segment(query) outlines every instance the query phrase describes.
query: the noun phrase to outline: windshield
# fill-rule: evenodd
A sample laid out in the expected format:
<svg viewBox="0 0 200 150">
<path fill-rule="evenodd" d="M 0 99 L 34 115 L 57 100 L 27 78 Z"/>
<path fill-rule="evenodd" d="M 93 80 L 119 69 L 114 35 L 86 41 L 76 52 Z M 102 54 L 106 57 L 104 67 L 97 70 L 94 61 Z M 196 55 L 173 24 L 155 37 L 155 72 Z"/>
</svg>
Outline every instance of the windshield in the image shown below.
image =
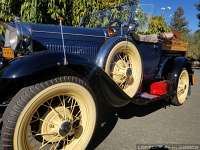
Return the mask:
<svg viewBox="0 0 200 150">
<path fill-rule="evenodd" d="M 139 4 L 137 5 L 129 3 L 125 3 L 125 4 L 120 5 L 113 8 L 102 10 L 99 11 L 95 10 L 91 13 L 82 18 L 81 25 L 82 26 L 89 28 L 103 28 L 108 27 L 112 22 L 112 26 L 118 26 L 118 28 L 121 24 L 125 24 L 129 25 L 129 24 L 137 22 L 138 24 L 139 25 L 137 30 L 140 32 L 144 32 L 148 30 L 149 24 L 150 19 L 152 15 L 154 7 L 152 4 Z"/>
<path fill-rule="evenodd" d="M 114 7 L 114 8 L 97 11 L 96 10 L 94 11 L 90 14 L 84 17 L 82 21 L 82 25 L 89 28 L 104 27 L 108 27 L 111 22 L 120 21 L 122 23 L 126 23 L 130 22 L 133 18 L 134 12 L 133 10 L 135 9 L 134 6 L 133 6 L 129 4 L 125 4 L 118 6 Z M 117 24 L 116 25 L 117 27 Z"/>
<path fill-rule="evenodd" d="M 138 5 L 138 6 L 135 11 L 135 15 L 134 19 L 138 24 L 137 32 L 142 33 L 144 33 L 148 31 L 149 29 L 149 25 L 154 12 L 154 5 L 152 4 L 142 4 Z"/>
</svg>

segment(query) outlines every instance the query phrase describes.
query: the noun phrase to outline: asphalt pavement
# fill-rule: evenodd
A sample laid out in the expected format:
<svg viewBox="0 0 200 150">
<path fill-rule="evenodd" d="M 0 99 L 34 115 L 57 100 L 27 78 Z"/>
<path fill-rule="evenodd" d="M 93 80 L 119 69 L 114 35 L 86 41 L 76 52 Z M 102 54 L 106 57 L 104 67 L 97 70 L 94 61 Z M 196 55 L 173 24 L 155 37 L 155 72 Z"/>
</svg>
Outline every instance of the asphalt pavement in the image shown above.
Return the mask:
<svg viewBox="0 0 200 150">
<path fill-rule="evenodd" d="M 100 135 L 100 143 L 96 150 L 136 150 L 136 145 L 141 144 L 155 144 L 159 146 L 169 144 L 200 144 L 200 81 L 197 85 L 192 88 L 192 94 L 184 105 L 177 107 L 173 106 L 169 106 L 161 102 L 154 103 L 147 106 L 136 106 L 132 104 L 126 107 L 119 110 L 119 115 L 114 117 L 110 118 L 110 123 L 106 123 L 105 126 L 106 134 Z M 200 79 L 200 69 L 195 71 L 197 77 Z"/>
</svg>

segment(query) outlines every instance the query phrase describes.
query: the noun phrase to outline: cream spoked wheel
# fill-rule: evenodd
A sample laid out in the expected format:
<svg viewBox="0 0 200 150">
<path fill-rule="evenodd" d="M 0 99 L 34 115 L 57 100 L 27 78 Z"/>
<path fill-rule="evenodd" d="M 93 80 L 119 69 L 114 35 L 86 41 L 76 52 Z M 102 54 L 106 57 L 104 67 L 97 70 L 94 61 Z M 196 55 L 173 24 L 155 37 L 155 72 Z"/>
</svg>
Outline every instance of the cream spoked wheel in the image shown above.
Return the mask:
<svg viewBox="0 0 200 150">
<path fill-rule="evenodd" d="M 141 58 L 139 53 L 136 47 L 130 42 L 126 41 L 121 41 L 123 42 L 118 43 L 111 51 L 107 59 L 107 61 L 105 67 L 105 71 L 115 82 L 129 97 L 133 97 L 136 93 L 137 92 L 141 82 L 142 78 L 142 67 Z"/>
<path fill-rule="evenodd" d="M 91 94 L 88 89 L 81 85 L 76 83 L 68 82 L 63 83 L 59 83 L 50 86 L 41 91 L 29 101 L 23 109 L 18 118 L 16 122 L 13 138 L 13 149 L 16 150 L 55 150 L 59 149 L 66 150 L 84 150 L 87 146 L 90 141 L 94 131 L 96 122 L 96 108 L 94 100 Z"/>
<path fill-rule="evenodd" d="M 184 69 L 181 73 L 179 77 L 177 88 L 177 98 L 179 103 L 182 104 L 186 101 L 188 95 L 189 87 L 189 76 L 188 71 Z"/>
</svg>

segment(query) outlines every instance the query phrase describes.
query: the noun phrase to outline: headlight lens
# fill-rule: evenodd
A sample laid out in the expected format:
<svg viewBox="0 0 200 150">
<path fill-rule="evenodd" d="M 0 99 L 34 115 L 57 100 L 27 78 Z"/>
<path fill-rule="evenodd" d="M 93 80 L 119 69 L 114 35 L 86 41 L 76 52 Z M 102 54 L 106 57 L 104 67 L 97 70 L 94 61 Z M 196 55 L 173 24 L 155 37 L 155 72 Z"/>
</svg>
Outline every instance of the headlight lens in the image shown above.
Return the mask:
<svg viewBox="0 0 200 150">
<path fill-rule="evenodd" d="M 17 47 L 18 43 L 18 37 L 17 30 L 11 30 L 7 29 L 5 35 L 5 47 L 11 47 L 14 51 Z"/>
</svg>

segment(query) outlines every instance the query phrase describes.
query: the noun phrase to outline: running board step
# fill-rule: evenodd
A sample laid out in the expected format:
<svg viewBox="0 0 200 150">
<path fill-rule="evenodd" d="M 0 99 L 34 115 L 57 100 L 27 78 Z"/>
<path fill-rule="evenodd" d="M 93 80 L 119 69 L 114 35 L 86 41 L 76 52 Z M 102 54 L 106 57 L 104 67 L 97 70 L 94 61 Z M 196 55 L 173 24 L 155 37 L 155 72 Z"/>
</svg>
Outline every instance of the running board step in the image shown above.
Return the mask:
<svg viewBox="0 0 200 150">
<path fill-rule="evenodd" d="M 134 99 L 132 102 L 138 105 L 145 105 L 149 103 L 161 100 L 163 97 L 164 96 L 159 96 L 150 94 L 146 92 L 145 92 L 143 93 L 142 93 L 138 96 L 135 98 Z"/>
<path fill-rule="evenodd" d="M 139 96 L 144 99 L 151 100 L 156 100 L 160 99 L 160 96 L 150 94 L 146 92 L 143 93 Z"/>
</svg>

